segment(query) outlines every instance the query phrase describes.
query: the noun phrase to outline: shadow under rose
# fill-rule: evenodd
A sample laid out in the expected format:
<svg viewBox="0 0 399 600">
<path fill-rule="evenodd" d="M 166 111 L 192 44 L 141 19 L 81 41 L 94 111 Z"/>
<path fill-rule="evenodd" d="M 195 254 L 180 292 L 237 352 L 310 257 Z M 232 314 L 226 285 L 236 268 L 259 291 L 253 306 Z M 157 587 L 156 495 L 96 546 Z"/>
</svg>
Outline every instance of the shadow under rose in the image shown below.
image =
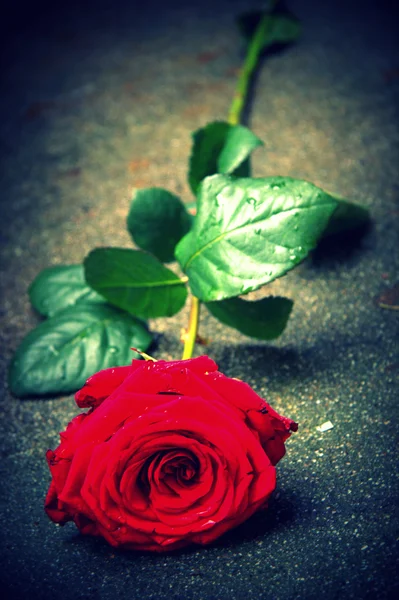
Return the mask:
<svg viewBox="0 0 399 600">
<path fill-rule="evenodd" d="M 284 488 L 284 494 L 272 497 L 267 508 L 259 511 L 246 521 L 223 535 L 212 543 L 206 545 L 194 544 L 181 549 L 158 553 L 149 551 L 127 550 L 110 546 L 103 538 L 87 536 L 77 533 L 64 541 L 65 545 L 75 545 L 98 556 L 109 557 L 117 556 L 131 560 L 142 558 L 164 559 L 168 557 L 188 557 L 199 552 L 224 549 L 228 550 L 246 543 L 265 538 L 275 532 L 289 529 L 294 525 L 297 515 L 300 514 L 302 522 L 307 512 L 304 505 L 304 500 L 299 497 L 297 493 Z"/>
<path fill-rule="evenodd" d="M 298 511 L 298 505 L 301 501 L 294 492 L 290 493 L 287 489 L 284 489 L 284 494 L 278 496 L 278 499 L 274 496 L 270 499 L 268 507 L 255 513 L 252 517 L 242 524 L 226 533 L 213 543 L 210 547 L 224 547 L 228 548 L 265 537 L 275 531 L 280 531 L 289 528 L 294 524 Z"/>
</svg>

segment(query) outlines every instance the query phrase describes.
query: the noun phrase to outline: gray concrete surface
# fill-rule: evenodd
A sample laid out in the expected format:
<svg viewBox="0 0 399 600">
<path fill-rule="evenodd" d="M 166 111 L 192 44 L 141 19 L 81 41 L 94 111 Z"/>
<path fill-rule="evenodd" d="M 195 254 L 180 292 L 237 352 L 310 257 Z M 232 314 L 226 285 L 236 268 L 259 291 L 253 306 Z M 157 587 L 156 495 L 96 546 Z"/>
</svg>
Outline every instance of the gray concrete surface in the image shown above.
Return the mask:
<svg viewBox="0 0 399 600">
<path fill-rule="evenodd" d="M 398 280 L 398 122 L 399 62 L 395 3 L 377 2 L 290 0 L 289 5 L 303 22 L 303 36 L 297 44 L 265 59 L 257 81 L 249 125 L 266 144 L 254 157 L 255 176 L 283 174 L 303 178 L 370 207 L 374 228 L 352 247 L 336 243 L 328 252 L 318 253 L 286 277 L 274 283 L 265 291 L 285 294 L 296 301 L 286 333 L 274 344 L 258 343 L 225 328 L 204 313 L 200 331 L 211 340 L 206 349 L 226 374 L 245 379 L 280 411 L 298 421 L 301 429 L 287 442 L 288 453 L 278 467 L 278 487 L 269 508 L 212 546 L 163 556 L 115 551 L 99 540 L 81 537 L 72 524 L 59 529 L 44 515 L 43 502 L 50 479 L 44 457 L 47 448 L 56 446 L 59 432 L 77 412 L 72 396 L 22 401 L 11 396 L 3 382 L 1 401 L 1 540 L 0 561 L 2 597 L 33 600 L 190 599 L 388 599 L 398 589 L 397 550 L 398 519 L 397 436 L 398 400 L 398 311 L 380 309 L 373 300 Z M 124 224 L 133 187 L 161 185 L 191 201 L 185 175 L 192 130 L 227 113 L 242 56 L 233 16 L 257 4 L 239 0 L 171 2 L 158 6 L 151 0 L 143 5 L 101 1 L 91 8 L 84 5 L 16 5 L 2 25 L 3 90 L 0 104 L 1 196 L 1 374 L 5 383 L 7 364 L 20 341 L 38 321 L 28 302 L 26 288 L 41 269 L 56 264 L 80 262 L 91 248 L 104 245 L 130 246 Z M 188 319 L 186 309 L 172 319 L 151 322 L 157 336 L 156 357 L 179 357 L 179 331 Z M 335 427 L 321 434 L 316 427 L 329 419 Z"/>
</svg>

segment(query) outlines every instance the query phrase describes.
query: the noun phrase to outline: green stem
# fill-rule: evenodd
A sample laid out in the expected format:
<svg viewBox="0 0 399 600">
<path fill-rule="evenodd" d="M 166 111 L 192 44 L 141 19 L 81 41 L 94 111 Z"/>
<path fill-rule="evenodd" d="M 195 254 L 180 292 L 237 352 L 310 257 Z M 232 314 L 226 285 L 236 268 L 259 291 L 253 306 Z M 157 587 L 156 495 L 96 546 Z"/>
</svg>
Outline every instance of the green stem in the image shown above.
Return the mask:
<svg viewBox="0 0 399 600">
<path fill-rule="evenodd" d="M 268 15 L 266 12 L 260 21 L 249 46 L 244 64 L 240 74 L 228 117 L 228 121 L 231 125 L 235 125 L 239 124 L 248 94 L 248 90 L 251 79 L 258 62 L 263 46 L 265 34 L 268 24 Z M 193 355 L 199 324 L 200 307 L 201 303 L 197 297 L 192 296 L 188 328 L 186 333 L 182 359 L 190 359 Z M 271 3 L 273 7 L 278 0 Z"/>
<path fill-rule="evenodd" d="M 244 108 L 247 97 L 249 85 L 262 51 L 266 32 L 269 22 L 269 14 L 265 13 L 260 21 L 252 38 L 248 49 L 244 64 L 241 70 L 233 99 L 228 116 L 228 122 L 232 125 L 236 125 L 240 123 L 242 112 Z"/>
<path fill-rule="evenodd" d="M 196 297 L 192 295 L 190 313 L 188 329 L 186 334 L 182 359 L 184 360 L 192 357 L 195 345 L 198 330 L 200 310 L 200 300 Z"/>
</svg>

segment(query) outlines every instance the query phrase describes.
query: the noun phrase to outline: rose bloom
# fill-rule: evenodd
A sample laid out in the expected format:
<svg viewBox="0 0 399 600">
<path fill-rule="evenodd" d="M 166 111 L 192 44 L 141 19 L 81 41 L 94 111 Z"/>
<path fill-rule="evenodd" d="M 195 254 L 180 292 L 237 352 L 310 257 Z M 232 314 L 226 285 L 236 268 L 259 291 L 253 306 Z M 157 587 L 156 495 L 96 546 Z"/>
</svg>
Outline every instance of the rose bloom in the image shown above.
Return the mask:
<svg viewBox="0 0 399 600">
<path fill-rule="evenodd" d="M 53 521 L 60 524 L 73 520 L 81 533 L 104 537 L 112 546 L 140 550 L 165 551 L 179 548 L 193 543 L 204 544 L 210 543 L 226 531 L 240 524 L 265 505 L 276 484 L 275 466 L 285 453 L 284 442 L 297 427 L 293 421 L 278 414 L 244 382 L 224 376 L 208 356 L 188 360 L 147 362 L 133 359 L 132 365 L 103 370 L 89 378 L 85 385 L 76 395 L 77 406 L 90 410 L 75 417 L 60 436 L 62 441 L 55 451 L 49 450 L 46 457 L 53 478 L 45 501 L 45 510 Z"/>
</svg>

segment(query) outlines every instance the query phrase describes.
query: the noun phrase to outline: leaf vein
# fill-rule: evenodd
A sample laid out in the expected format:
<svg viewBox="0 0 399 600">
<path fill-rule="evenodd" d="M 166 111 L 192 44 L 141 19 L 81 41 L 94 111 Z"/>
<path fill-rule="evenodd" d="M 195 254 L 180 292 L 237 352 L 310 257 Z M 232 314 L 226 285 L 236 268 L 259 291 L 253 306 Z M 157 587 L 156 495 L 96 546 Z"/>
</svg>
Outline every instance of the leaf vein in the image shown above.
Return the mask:
<svg viewBox="0 0 399 600">
<path fill-rule="evenodd" d="M 222 232 L 221 234 L 207 243 L 196 251 L 188 260 L 184 266 L 184 269 L 187 269 L 192 262 L 197 258 L 197 256 L 206 251 L 207 249 L 221 240 L 229 237 L 238 231 L 242 232 L 252 227 L 253 228 L 258 227 L 258 223 L 251 221 L 252 222 L 245 225 L 241 225 L 230 230 Z M 332 202 L 326 202 L 322 203 L 318 203 L 317 205 L 309 207 L 294 207 L 289 209 L 285 209 L 271 215 L 268 219 L 274 216 L 294 211 L 297 212 L 301 210 L 310 210 L 319 209 L 324 206 L 330 206 Z M 274 244 L 276 245 L 280 245 L 288 249 L 294 249 L 287 246 L 280 244 Z"/>
</svg>

